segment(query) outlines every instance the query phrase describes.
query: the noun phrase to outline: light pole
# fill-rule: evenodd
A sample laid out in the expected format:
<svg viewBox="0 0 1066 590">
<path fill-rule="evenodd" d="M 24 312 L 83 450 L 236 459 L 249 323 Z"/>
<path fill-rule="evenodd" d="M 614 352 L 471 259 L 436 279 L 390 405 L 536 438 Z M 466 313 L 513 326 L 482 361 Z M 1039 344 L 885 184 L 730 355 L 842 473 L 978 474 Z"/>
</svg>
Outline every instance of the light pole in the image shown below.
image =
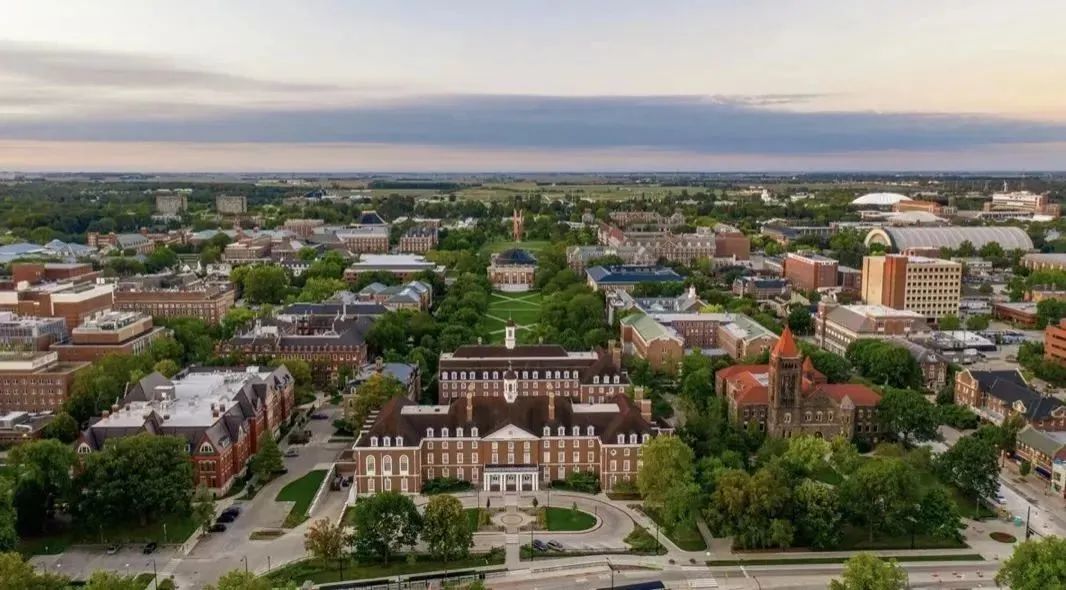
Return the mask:
<svg viewBox="0 0 1066 590">
<path fill-rule="evenodd" d="M 249 573 L 248 561 L 246 555 L 242 556 L 242 558 L 245 568 L 245 574 Z"/>
<path fill-rule="evenodd" d="M 153 556 L 152 560 L 153 572 L 153 581 L 155 584 L 157 588 L 158 586 L 158 577 L 156 564 L 156 560 Z"/>
<path fill-rule="evenodd" d="M 608 557 L 606 561 L 610 570 L 611 580 L 611 589 L 613 590 L 615 586 L 614 583 L 614 570 L 613 565 L 609 557 Z"/>
</svg>

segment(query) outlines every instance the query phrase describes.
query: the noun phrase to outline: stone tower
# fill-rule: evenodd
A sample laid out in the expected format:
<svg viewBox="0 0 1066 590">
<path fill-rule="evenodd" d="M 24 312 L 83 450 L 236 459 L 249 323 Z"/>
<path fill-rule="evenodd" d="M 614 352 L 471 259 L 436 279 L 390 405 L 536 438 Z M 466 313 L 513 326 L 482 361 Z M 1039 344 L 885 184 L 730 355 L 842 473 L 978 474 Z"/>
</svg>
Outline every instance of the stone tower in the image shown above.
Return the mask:
<svg viewBox="0 0 1066 590">
<path fill-rule="evenodd" d="M 803 361 L 790 329 L 786 326 L 770 355 L 768 381 L 767 385 L 769 398 L 768 419 L 768 434 L 776 437 L 787 436 L 790 432 L 801 429 L 799 408 L 801 403 L 801 389 L 803 366 Z"/>
<path fill-rule="evenodd" d="M 513 242 L 521 242 L 524 231 L 524 211 L 515 207 L 512 218 Z"/>
</svg>

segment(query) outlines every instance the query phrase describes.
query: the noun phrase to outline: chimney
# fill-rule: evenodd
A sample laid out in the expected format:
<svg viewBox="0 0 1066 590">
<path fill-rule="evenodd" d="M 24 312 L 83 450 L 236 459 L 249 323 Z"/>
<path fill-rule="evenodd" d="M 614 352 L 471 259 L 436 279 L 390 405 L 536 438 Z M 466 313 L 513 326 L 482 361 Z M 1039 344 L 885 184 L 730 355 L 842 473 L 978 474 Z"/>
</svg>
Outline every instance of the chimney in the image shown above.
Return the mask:
<svg viewBox="0 0 1066 590">
<path fill-rule="evenodd" d="M 687 291 L 689 297 L 691 298 L 695 298 L 696 296 L 696 290 L 694 286 L 695 285 L 690 285 Z"/>
<path fill-rule="evenodd" d="M 640 399 L 639 404 L 642 419 L 648 422 L 652 422 L 652 411 L 651 400 L 645 399 Z"/>
<path fill-rule="evenodd" d="M 468 423 L 473 423 L 473 404 L 474 390 L 474 386 L 471 382 L 471 384 L 467 391 L 466 396 L 466 419 Z"/>
<path fill-rule="evenodd" d="M 219 410 L 215 404 L 212 404 L 211 409 L 212 407 L 212 417 L 217 418 L 221 415 L 220 414 Z"/>
<path fill-rule="evenodd" d="M 548 391 L 548 422 L 555 422 L 555 395 L 554 391 Z"/>
<path fill-rule="evenodd" d="M 617 344 L 616 340 L 612 339 L 608 343 L 608 350 L 613 368 L 620 369 L 622 365 L 621 360 L 621 349 Z"/>
</svg>

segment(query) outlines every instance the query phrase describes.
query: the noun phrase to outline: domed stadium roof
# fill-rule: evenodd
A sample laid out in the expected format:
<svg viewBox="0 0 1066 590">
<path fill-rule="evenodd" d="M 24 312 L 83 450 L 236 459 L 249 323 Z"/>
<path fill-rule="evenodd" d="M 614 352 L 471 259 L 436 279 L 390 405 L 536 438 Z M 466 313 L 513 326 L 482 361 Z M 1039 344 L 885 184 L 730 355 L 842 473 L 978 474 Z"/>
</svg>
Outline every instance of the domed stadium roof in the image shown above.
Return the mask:
<svg viewBox="0 0 1066 590">
<path fill-rule="evenodd" d="M 879 193 L 869 193 L 852 200 L 851 205 L 866 206 L 890 206 L 901 201 L 910 201 L 911 199 L 904 195 L 896 193 L 888 193 L 883 192 Z"/>
<path fill-rule="evenodd" d="M 963 242 L 969 241 L 974 247 L 979 249 L 986 244 L 996 242 L 1006 251 L 1017 250 L 1030 251 L 1034 249 L 1033 243 L 1025 231 L 1017 227 L 976 227 L 949 226 L 945 227 L 891 227 L 877 228 L 870 231 L 865 239 L 865 245 L 881 244 L 898 253 L 913 249 L 937 249 L 945 247 L 954 249 L 959 247 Z"/>
</svg>

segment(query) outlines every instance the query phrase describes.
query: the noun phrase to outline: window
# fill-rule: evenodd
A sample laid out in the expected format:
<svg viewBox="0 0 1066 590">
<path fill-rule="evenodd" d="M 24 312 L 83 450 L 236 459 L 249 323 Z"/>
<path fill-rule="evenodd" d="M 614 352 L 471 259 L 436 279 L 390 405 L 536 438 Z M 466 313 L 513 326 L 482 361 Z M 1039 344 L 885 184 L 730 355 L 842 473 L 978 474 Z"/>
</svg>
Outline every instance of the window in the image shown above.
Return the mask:
<svg viewBox="0 0 1066 590">
<path fill-rule="evenodd" d="M 463 437 L 463 428 L 461 427 L 457 427 L 456 430 L 456 437 L 461 438 Z"/>
<path fill-rule="evenodd" d="M 434 442 L 432 441 L 428 441 L 427 444 L 427 449 L 429 450 L 433 450 L 434 448 Z"/>
<path fill-rule="evenodd" d="M 391 491 L 391 487 L 392 480 L 390 479 L 384 479 L 383 482 L 383 489 L 386 491 Z"/>
<path fill-rule="evenodd" d="M 434 464 L 435 460 L 435 456 L 432 452 L 427 455 L 427 464 L 431 464 L 430 465 Z"/>
<path fill-rule="evenodd" d="M 564 466 L 559 466 L 558 469 L 558 479 L 565 479 L 565 476 L 566 470 Z"/>
<path fill-rule="evenodd" d="M 472 427 L 471 430 L 470 436 L 475 438 L 478 437 L 478 428 L 476 427 Z"/>
<path fill-rule="evenodd" d="M 595 456 L 594 452 L 590 451 L 587 454 L 587 462 L 590 463 L 595 463 Z"/>
<path fill-rule="evenodd" d="M 442 463 L 446 465 L 449 464 L 449 457 L 450 457 L 449 453 L 443 453 L 442 456 Z"/>
<path fill-rule="evenodd" d="M 593 383 L 595 384 L 599 384 L 600 380 L 598 375 L 597 375 L 593 377 Z"/>
<path fill-rule="evenodd" d="M 560 425 L 557 429 L 557 435 L 561 437 L 561 436 L 565 436 L 565 427 L 561 426 Z"/>
<path fill-rule="evenodd" d="M 623 471 L 630 471 L 630 461 L 628 460 L 624 460 L 623 463 Z"/>
<path fill-rule="evenodd" d="M 442 441 L 442 449 L 448 449 L 449 447 L 449 443 L 446 439 L 445 441 Z"/>
<path fill-rule="evenodd" d="M 609 463 L 609 470 L 612 471 L 617 471 L 617 461 L 612 459 Z"/>
<path fill-rule="evenodd" d="M 447 427 L 445 427 L 441 429 L 441 437 L 446 439 L 449 435 L 449 431 Z"/>
<path fill-rule="evenodd" d="M 592 426 L 587 426 L 586 431 L 586 435 L 592 437 L 590 436 L 594 436 L 594 427 Z"/>
<path fill-rule="evenodd" d="M 87 454 L 91 453 L 91 448 L 87 445 L 83 444 L 78 447 L 78 454 Z"/>
<path fill-rule="evenodd" d="M 213 453 L 214 450 L 210 443 L 205 443 L 200 446 L 199 452 L 203 454 L 208 454 Z"/>
<path fill-rule="evenodd" d="M 642 443 L 645 443 L 649 441 L 650 439 L 650 435 L 646 433 L 642 435 Z"/>
<path fill-rule="evenodd" d="M 370 493 L 374 493 L 375 491 L 375 480 L 371 479 L 369 480 L 368 481 L 368 492 Z"/>
<path fill-rule="evenodd" d="M 374 437 L 371 437 L 371 447 L 377 447 L 378 445 L 378 439 L 375 435 Z"/>
<path fill-rule="evenodd" d="M 463 442 L 464 441 L 461 440 L 457 441 L 457 449 L 463 449 Z"/>
<path fill-rule="evenodd" d="M 791 422 L 791 414 L 789 413 L 785 413 L 784 418 L 784 423 L 788 424 L 789 423 Z"/>
<path fill-rule="evenodd" d="M 551 460 L 551 452 L 549 451 L 544 451 L 543 454 L 543 462 L 548 464 Z"/>
<path fill-rule="evenodd" d="M 475 453 L 471 453 L 470 460 L 471 463 L 477 464 L 478 462 L 478 455 L 475 451 Z"/>
<path fill-rule="evenodd" d="M 399 459 L 399 471 L 401 475 L 407 475 L 409 472 L 409 460 L 406 455 L 402 455 Z"/>
<path fill-rule="evenodd" d="M 460 467 L 458 468 L 457 469 L 457 478 L 461 480 L 465 478 L 465 472 L 464 468 Z"/>
<path fill-rule="evenodd" d="M 617 444 L 624 444 L 625 442 L 625 435 L 623 434 L 618 434 L 617 437 Z"/>
<path fill-rule="evenodd" d="M 427 428 L 426 435 L 427 438 L 433 438 L 434 436 L 434 429 L 430 427 L 431 428 Z"/>
<path fill-rule="evenodd" d="M 408 492 L 408 482 L 407 478 L 402 478 L 401 481 L 401 492 L 406 493 Z"/>
<path fill-rule="evenodd" d="M 382 475 L 392 475 L 392 457 L 388 455 L 384 455 L 382 459 Z"/>
<path fill-rule="evenodd" d="M 549 437 L 551 432 L 550 427 L 548 426 L 544 426 L 543 431 L 543 436 L 545 437 Z M 545 441 L 545 444 L 547 444 L 547 441 Z"/>
<path fill-rule="evenodd" d="M 376 471 L 376 461 L 374 456 L 367 456 L 365 461 L 366 465 L 366 475 L 375 475 Z"/>
<path fill-rule="evenodd" d="M 635 433 L 631 433 L 629 437 L 629 443 L 632 444 L 636 444 L 637 442 L 637 436 Z"/>
<path fill-rule="evenodd" d="M 395 443 L 397 447 L 402 447 L 403 445 L 403 437 L 401 436 L 397 436 L 395 440 Z"/>
<path fill-rule="evenodd" d="M 389 447 L 390 445 L 390 437 L 386 436 L 387 437 L 383 437 L 383 446 L 385 447 Z"/>
</svg>

